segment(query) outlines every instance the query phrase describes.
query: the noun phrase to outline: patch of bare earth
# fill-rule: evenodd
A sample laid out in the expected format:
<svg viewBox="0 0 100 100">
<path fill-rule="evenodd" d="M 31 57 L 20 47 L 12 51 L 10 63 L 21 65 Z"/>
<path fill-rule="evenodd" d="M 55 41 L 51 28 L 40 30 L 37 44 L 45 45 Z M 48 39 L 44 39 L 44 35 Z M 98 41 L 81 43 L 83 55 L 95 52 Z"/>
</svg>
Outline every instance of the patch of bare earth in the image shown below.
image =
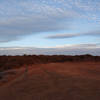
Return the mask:
<svg viewBox="0 0 100 100">
<path fill-rule="evenodd" d="M 34 65 L 29 68 L 28 74 L 26 73 L 17 78 L 8 84 L 0 87 L 0 100 L 100 100 L 100 63 L 98 62 L 68 62 L 64 63 L 56 63 L 44 64 Z"/>
</svg>

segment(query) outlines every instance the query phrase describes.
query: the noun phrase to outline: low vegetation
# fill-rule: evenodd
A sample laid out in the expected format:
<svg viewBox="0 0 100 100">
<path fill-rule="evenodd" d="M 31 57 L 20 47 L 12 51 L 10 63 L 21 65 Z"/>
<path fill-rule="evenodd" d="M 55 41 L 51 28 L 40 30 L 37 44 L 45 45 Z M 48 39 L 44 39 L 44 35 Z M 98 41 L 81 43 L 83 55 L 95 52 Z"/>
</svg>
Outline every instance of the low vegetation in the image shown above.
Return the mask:
<svg viewBox="0 0 100 100">
<path fill-rule="evenodd" d="M 9 69 L 18 68 L 25 65 L 39 64 L 44 63 L 50 63 L 55 62 L 53 63 L 58 62 L 64 62 L 71 61 L 69 62 L 82 61 L 96 61 L 94 62 L 100 61 L 100 56 L 94 56 L 87 54 L 85 55 L 80 55 L 72 56 L 58 55 L 51 55 L 53 56 L 47 55 L 30 55 L 16 56 L 7 56 L 3 55 L 5 56 L 0 56 L 0 71 L 8 70 Z"/>
</svg>

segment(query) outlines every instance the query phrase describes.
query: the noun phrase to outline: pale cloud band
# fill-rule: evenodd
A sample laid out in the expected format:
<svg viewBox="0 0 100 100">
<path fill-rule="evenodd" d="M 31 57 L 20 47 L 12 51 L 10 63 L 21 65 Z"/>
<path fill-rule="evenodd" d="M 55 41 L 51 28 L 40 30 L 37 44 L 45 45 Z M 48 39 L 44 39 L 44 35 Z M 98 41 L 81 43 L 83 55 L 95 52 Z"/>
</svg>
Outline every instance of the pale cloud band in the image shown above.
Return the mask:
<svg viewBox="0 0 100 100">
<path fill-rule="evenodd" d="M 33 54 L 38 55 L 42 54 L 47 55 L 56 55 L 54 54 L 61 55 L 77 55 L 86 54 L 99 55 L 100 57 L 100 44 L 76 44 L 72 45 L 67 45 L 52 47 L 39 48 L 27 47 L 3 47 L 5 48 L 0 47 L 0 55 L 21 55 L 26 54 L 31 55 Z"/>
</svg>

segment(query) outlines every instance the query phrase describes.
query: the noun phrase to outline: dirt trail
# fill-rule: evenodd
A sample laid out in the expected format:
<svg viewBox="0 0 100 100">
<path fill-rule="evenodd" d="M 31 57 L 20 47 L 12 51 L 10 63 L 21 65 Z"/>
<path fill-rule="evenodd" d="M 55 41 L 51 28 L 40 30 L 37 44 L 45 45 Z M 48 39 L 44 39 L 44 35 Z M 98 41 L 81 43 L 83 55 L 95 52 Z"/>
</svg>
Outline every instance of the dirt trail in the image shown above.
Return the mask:
<svg viewBox="0 0 100 100">
<path fill-rule="evenodd" d="M 0 100 L 100 100 L 100 73 L 99 75 L 100 69 L 100 63 L 90 63 L 92 62 L 86 63 L 81 62 L 79 63 L 74 63 L 69 62 L 65 63 L 60 63 L 42 64 L 33 66 L 29 68 L 28 75 L 26 74 L 22 74 L 24 75 L 20 77 L 22 78 L 18 78 L 12 82 L 8 85 L 1 87 L 0 88 Z M 98 73 L 95 72 L 98 70 Z"/>
</svg>

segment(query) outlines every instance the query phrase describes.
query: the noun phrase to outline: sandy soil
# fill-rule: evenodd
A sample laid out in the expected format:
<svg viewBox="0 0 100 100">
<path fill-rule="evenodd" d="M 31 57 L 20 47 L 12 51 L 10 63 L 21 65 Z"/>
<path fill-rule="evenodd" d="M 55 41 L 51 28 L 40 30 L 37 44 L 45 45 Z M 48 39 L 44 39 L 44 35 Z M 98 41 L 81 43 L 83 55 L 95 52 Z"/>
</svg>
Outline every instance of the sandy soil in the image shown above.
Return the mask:
<svg viewBox="0 0 100 100">
<path fill-rule="evenodd" d="M 28 73 L 24 73 L 12 81 L 8 82 L 10 84 L 6 84 L 0 87 L 0 100 L 100 100 L 100 62 L 67 62 L 65 63 L 58 63 L 42 64 L 30 66 L 29 69 Z M 20 72 L 20 69 L 19 70 Z"/>
</svg>

